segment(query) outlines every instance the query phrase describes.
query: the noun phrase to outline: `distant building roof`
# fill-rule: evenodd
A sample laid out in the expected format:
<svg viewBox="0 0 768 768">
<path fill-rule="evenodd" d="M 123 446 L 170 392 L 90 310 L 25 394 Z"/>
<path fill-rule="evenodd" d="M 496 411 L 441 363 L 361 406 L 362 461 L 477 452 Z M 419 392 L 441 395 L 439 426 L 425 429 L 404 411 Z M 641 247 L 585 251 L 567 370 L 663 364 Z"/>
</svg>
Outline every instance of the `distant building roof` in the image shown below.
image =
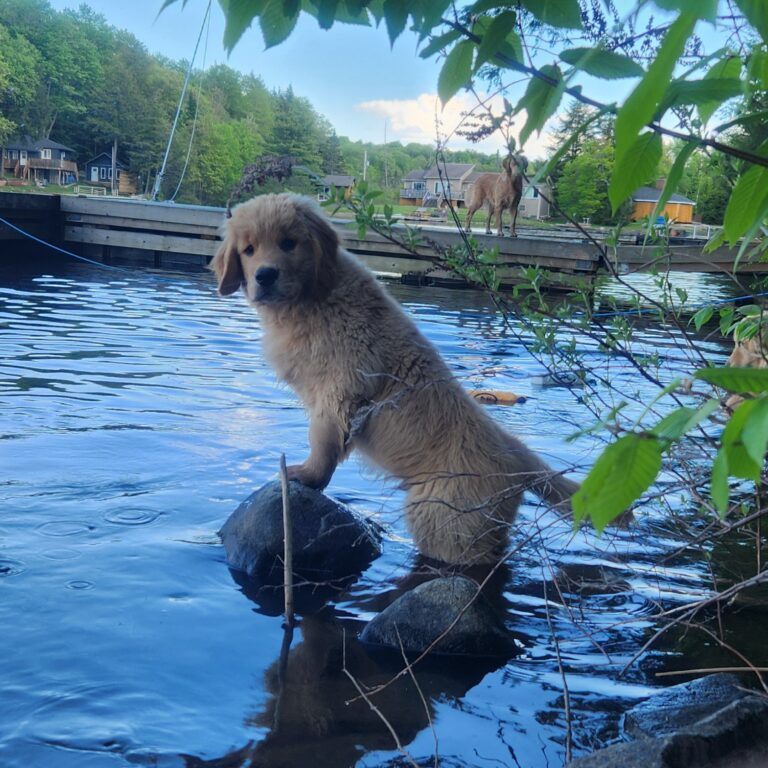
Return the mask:
<svg viewBox="0 0 768 768">
<path fill-rule="evenodd" d="M 44 148 L 55 149 L 75 153 L 74 149 L 50 139 L 42 139 L 34 140 L 28 135 L 21 137 L 16 137 L 5 142 L 3 146 L 8 149 L 21 149 L 29 151 L 39 151 Z"/>
<path fill-rule="evenodd" d="M 72 148 L 50 139 L 40 139 L 34 143 L 34 149 L 39 150 L 45 148 L 55 149 L 74 153 L 76 151 Z"/>
<path fill-rule="evenodd" d="M 353 186 L 355 182 L 355 177 L 347 175 L 326 175 L 320 180 L 323 185 L 328 186 L 332 186 L 346 188 Z"/>
<path fill-rule="evenodd" d="M 103 152 L 98 155 L 88 160 L 85 164 L 86 166 L 93 165 L 106 165 L 111 166 L 112 162 L 111 153 Z M 127 169 L 127 167 L 123 162 L 118 159 L 116 162 L 117 167 L 123 170 Z"/>
<path fill-rule="evenodd" d="M 404 181 L 410 181 L 423 180 L 425 176 L 425 170 L 412 170 L 404 177 Z"/>
<path fill-rule="evenodd" d="M 491 171 L 473 171 L 463 180 L 468 183 L 473 183 L 481 176 Z"/>
<path fill-rule="evenodd" d="M 444 163 L 446 164 L 434 165 L 424 172 L 424 178 L 444 178 L 450 180 L 459 180 L 474 169 L 474 164 L 470 163 Z"/>
<path fill-rule="evenodd" d="M 658 202 L 661 195 L 662 190 L 655 187 L 643 186 L 634 191 L 631 199 L 635 202 Z M 669 198 L 668 202 L 695 205 L 695 201 L 681 195 L 674 193 Z"/>
</svg>

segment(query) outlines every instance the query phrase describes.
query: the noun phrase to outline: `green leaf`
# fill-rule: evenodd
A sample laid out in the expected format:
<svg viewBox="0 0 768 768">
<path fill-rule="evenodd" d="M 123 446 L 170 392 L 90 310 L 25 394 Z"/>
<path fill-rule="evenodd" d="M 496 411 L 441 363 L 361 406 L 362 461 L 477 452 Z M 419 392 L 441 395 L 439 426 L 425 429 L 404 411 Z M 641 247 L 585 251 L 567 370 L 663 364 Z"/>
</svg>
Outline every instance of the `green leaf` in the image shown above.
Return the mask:
<svg viewBox="0 0 768 768">
<path fill-rule="evenodd" d="M 721 517 L 723 517 L 728 508 L 729 492 L 728 478 L 729 474 L 726 448 L 722 447 L 719 451 L 712 464 L 711 485 L 711 494 L 712 500 Z"/>
<path fill-rule="evenodd" d="M 694 378 L 705 381 L 733 392 L 742 394 L 768 392 L 768 369 L 728 367 L 710 368 L 701 369 L 695 372 Z"/>
<path fill-rule="evenodd" d="M 575 521 L 590 517 L 597 531 L 602 531 L 607 524 L 628 509 L 654 481 L 661 467 L 661 446 L 659 441 L 646 435 L 630 433 L 608 446 L 598 458 L 589 474 L 572 499 Z"/>
<path fill-rule="evenodd" d="M 516 52 L 514 58 L 521 59 L 522 50 L 519 38 L 514 29 L 517 16 L 514 11 L 505 11 L 495 17 L 481 16 L 476 23 L 473 29 L 474 33 L 481 37 L 481 42 L 478 47 L 475 63 L 475 72 L 484 63 L 493 59 L 496 54 L 507 52 L 510 48 Z"/>
<path fill-rule="evenodd" d="M 710 399 L 697 409 L 686 407 L 677 408 L 660 421 L 649 433 L 663 440 L 670 441 L 678 440 L 696 426 L 715 412 L 720 406 L 719 402 L 714 399 Z"/>
<path fill-rule="evenodd" d="M 577 0 L 520 0 L 520 4 L 541 22 L 548 25 L 561 28 L 576 29 L 582 29 L 581 11 Z"/>
<path fill-rule="evenodd" d="M 748 71 L 749 79 L 758 83 L 759 86 L 764 89 L 768 88 L 768 52 L 757 48 L 751 52 L 748 62 Z"/>
<path fill-rule="evenodd" d="M 268 0 L 264 4 L 259 17 L 259 21 L 266 48 L 274 47 L 287 39 L 295 27 L 299 16 L 299 3 L 293 4 L 285 3 L 280 0 Z"/>
<path fill-rule="evenodd" d="M 768 399 L 761 399 L 756 401 L 746 422 L 741 433 L 741 440 L 749 456 L 759 465 L 763 464 L 768 443 Z"/>
<path fill-rule="evenodd" d="M 677 61 L 695 27 L 697 16 L 692 13 L 684 13 L 672 24 L 666 34 L 656 57 L 649 67 L 647 73 L 626 100 L 618 112 L 615 126 L 617 163 L 632 148 L 639 130 L 652 119 L 671 79 Z"/>
<path fill-rule="evenodd" d="M 331 28 L 335 20 L 338 7 L 338 0 L 319 0 L 316 4 L 316 17 L 321 28 L 326 30 Z"/>
<path fill-rule="evenodd" d="M 629 150 L 620 158 L 615 163 L 610 182 L 608 193 L 614 214 L 633 191 L 654 176 L 662 155 L 662 143 L 661 136 L 654 132 L 647 132 L 640 135 Z"/>
<path fill-rule="evenodd" d="M 695 313 L 691 320 L 697 331 L 700 331 L 703 326 L 710 321 L 714 313 L 714 308 L 711 306 L 701 308 Z"/>
<path fill-rule="evenodd" d="M 404 0 L 385 0 L 384 5 L 384 16 L 391 45 L 393 45 L 404 29 L 408 18 L 409 8 L 409 3 Z"/>
<path fill-rule="evenodd" d="M 432 38 L 428 44 L 418 53 L 421 58 L 429 58 L 438 52 L 442 50 L 461 36 L 461 31 L 452 28 L 449 32 Z"/>
<path fill-rule="evenodd" d="M 705 245 L 703 249 L 703 253 L 709 253 L 715 251 L 723 245 L 725 241 L 725 232 L 723 229 L 719 229 L 714 233 L 710 239 Z"/>
<path fill-rule="evenodd" d="M 379 4 L 378 0 L 374 2 L 365 3 L 365 7 L 358 6 L 354 3 L 348 2 L 343 2 L 337 6 L 335 14 L 335 21 L 348 24 L 360 26 L 371 26 L 370 14 L 374 14 L 374 8 L 378 8 Z"/>
<path fill-rule="evenodd" d="M 743 432 L 755 409 L 758 401 L 752 400 L 746 400 L 736 409 L 724 430 L 721 439 L 722 448 L 726 451 L 729 474 L 736 477 L 759 481 L 762 460 L 756 461 L 750 454 L 744 442 Z"/>
<path fill-rule="evenodd" d="M 761 166 L 754 166 L 741 175 L 733 189 L 727 206 L 724 218 L 724 230 L 728 241 L 732 246 L 752 226 L 756 220 L 765 214 L 768 203 L 768 168 Z"/>
<path fill-rule="evenodd" d="M 605 79 L 618 79 L 630 77 L 641 77 L 644 73 L 643 68 L 632 59 L 624 55 L 598 48 L 591 48 L 581 47 L 565 50 L 560 53 L 560 59 L 573 66 L 593 76 Z"/>
<path fill-rule="evenodd" d="M 649 227 L 653 224 L 664 208 L 671 195 L 675 193 L 689 158 L 699 145 L 698 141 L 690 141 L 683 145 L 667 175 L 665 183 L 661 194 L 653 212 L 649 219 Z"/>
<path fill-rule="evenodd" d="M 727 100 L 742 95 L 742 82 L 736 78 L 726 78 L 708 79 L 704 78 L 699 80 L 676 80 L 671 82 L 658 111 L 662 113 L 673 106 L 693 104 L 698 107 L 700 116 L 703 122 L 707 121 L 720 105 Z"/>
<path fill-rule="evenodd" d="M 543 65 L 540 70 L 542 74 L 556 82 L 555 86 L 538 77 L 534 77 L 529 81 L 527 89 L 523 97 L 517 105 L 518 110 L 525 109 L 527 113 L 527 120 L 520 133 L 520 143 L 522 147 L 534 130 L 540 133 L 547 120 L 555 111 L 560 103 L 565 86 L 561 70 L 555 65 Z"/>
<path fill-rule="evenodd" d="M 225 17 L 225 27 L 223 39 L 224 46 L 228 53 L 231 53 L 234 47 L 251 24 L 256 15 L 261 11 L 261 7 L 250 3 L 241 3 L 234 0 L 219 0 Z"/>
<path fill-rule="evenodd" d="M 461 88 L 467 84 L 471 78 L 474 45 L 468 39 L 457 43 L 448 54 L 438 77 L 437 89 L 441 102 L 445 105 L 457 92 Z"/>
<path fill-rule="evenodd" d="M 478 0 L 470 6 L 468 10 L 473 15 L 478 15 L 495 9 L 509 6 L 508 0 Z"/>
<path fill-rule="evenodd" d="M 695 14 L 698 18 L 713 22 L 716 20 L 717 10 L 717 0 L 653 0 L 657 6 L 666 10 L 685 12 Z"/>
<path fill-rule="evenodd" d="M 762 38 L 764 42 L 768 43 L 768 4 L 763 0 L 736 0 L 736 4 L 752 26 L 754 27 Z"/>
</svg>

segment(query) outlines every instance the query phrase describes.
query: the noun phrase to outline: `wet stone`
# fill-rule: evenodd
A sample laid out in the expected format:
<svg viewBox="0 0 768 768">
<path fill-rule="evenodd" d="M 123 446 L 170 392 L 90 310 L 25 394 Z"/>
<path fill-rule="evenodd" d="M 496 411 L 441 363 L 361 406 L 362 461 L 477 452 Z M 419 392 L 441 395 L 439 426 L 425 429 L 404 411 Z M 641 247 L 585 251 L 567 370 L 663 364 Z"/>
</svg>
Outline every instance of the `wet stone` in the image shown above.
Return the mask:
<svg viewBox="0 0 768 768">
<path fill-rule="evenodd" d="M 292 480 L 289 484 L 289 498 L 293 540 L 293 567 L 295 580 L 321 582 L 342 579 L 359 574 L 380 554 L 381 529 L 376 524 L 322 493 Z M 282 491 L 278 480 L 263 486 L 242 502 L 225 523 L 219 533 L 225 549 L 229 566 L 259 584 L 282 584 L 284 547 Z"/>
<path fill-rule="evenodd" d="M 569 763 L 569 768 L 762 768 L 768 765 L 768 700 L 760 696 L 747 694 L 733 687 L 739 682 L 734 675 L 718 674 L 667 689 L 627 712 L 627 719 L 633 723 L 627 731 L 640 736 L 634 741 L 613 745 Z M 643 734 L 656 723 L 657 730 L 653 736 Z M 656 715 L 651 714 L 657 699 L 659 708 Z M 636 711 L 642 707 L 644 711 L 639 715 Z"/>
<path fill-rule="evenodd" d="M 624 731 L 632 737 L 665 735 L 694 724 L 745 695 L 737 675 L 725 673 L 719 673 L 710 675 L 664 689 L 627 711 L 624 721 Z"/>
<path fill-rule="evenodd" d="M 484 656 L 509 656 L 518 652 L 514 640 L 507 631 L 501 619 L 481 595 L 477 595 L 478 585 L 466 577 L 452 576 L 437 579 L 421 584 L 398 598 L 367 625 L 361 636 L 361 641 L 372 646 L 384 647 L 412 654 L 422 653 L 440 638 L 431 652 L 437 654 Z M 445 637 L 440 637 L 450 628 Z"/>
</svg>

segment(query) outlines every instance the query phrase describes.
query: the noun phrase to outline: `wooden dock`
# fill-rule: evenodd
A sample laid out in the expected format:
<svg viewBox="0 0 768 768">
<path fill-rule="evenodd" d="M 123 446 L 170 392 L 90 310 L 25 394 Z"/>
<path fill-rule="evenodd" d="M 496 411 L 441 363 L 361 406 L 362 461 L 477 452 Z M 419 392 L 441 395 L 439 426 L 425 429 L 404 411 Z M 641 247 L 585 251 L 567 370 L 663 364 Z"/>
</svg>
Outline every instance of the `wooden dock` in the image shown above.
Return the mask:
<svg viewBox="0 0 768 768">
<path fill-rule="evenodd" d="M 63 196 L 0 192 L 0 216 L 44 239 L 50 240 L 96 260 L 127 260 L 162 267 L 203 267 L 218 248 L 220 227 L 224 220 L 224 209 L 103 197 Z M 472 235 L 482 249 L 499 248 L 497 267 L 503 284 L 518 283 L 524 269 L 534 266 L 548 270 L 554 281 L 566 284 L 578 278 L 591 278 L 604 270 L 597 248 L 577 231 L 526 230 L 521 228 L 519 238 L 499 237 L 474 231 Z M 361 240 L 353 223 L 334 220 L 342 245 L 357 255 L 376 272 L 423 282 L 456 282 L 455 274 L 435 266 L 436 246 L 445 248 L 459 244 L 462 236 L 452 227 L 426 225 L 419 227 L 421 241 L 414 254 L 372 230 Z M 625 240 L 618 244 L 615 267 L 621 272 L 644 271 L 650 268 L 705 272 L 731 271 L 736 251 L 722 248 L 711 254 L 702 254 L 703 242 L 670 246 L 666 253 Z M 743 264 L 739 272 L 768 271 L 768 264 Z M 0 224 L 0 240 L 21 236 Z M 395 234 L 405 226 L 396 224 Z"/>
</svg>

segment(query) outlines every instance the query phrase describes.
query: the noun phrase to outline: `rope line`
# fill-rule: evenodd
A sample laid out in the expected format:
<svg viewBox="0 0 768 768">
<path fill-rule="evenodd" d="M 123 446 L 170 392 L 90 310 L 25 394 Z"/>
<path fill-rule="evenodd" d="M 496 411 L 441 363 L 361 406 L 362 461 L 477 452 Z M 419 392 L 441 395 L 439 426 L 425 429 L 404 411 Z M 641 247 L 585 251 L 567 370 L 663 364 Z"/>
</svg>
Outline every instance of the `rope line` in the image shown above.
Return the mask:
<svg viewBox="0 0 768 768">
<path fill-rule="evenodd" d="M 52 250 L 75 259 L 101 268 L 107 270 L 121 273 L 135 277 L 136 273 L 135 270 L 103 263 L 83 256 L 44 240 L 14 224 L 8 220 L 0 216 L 0 223 L 28 239 Z M 148 273 L 144 275 L 156 281 L 177 284 L 178 280 Z"/>
</svg>

